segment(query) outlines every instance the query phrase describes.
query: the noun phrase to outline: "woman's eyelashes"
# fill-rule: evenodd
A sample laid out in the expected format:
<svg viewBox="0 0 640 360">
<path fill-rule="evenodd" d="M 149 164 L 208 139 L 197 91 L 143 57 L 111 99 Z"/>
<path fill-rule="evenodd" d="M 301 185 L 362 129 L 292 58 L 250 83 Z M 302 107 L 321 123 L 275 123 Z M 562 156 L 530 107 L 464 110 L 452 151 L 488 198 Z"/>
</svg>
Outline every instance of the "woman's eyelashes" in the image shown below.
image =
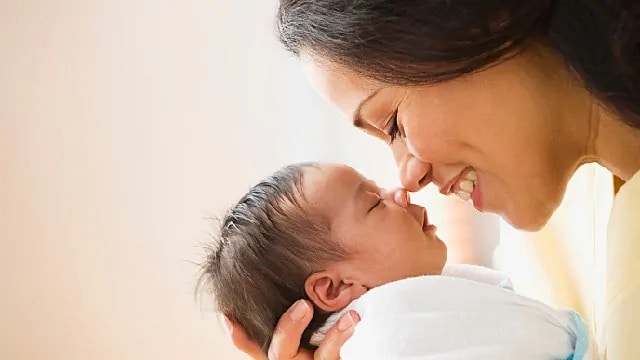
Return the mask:
<svg viewBox="0 0 640 360">
<path fill-rule="evenodd" d="M 383 130 L 390 138 L 389 144 L 393 144 L 393 143 L 396 138 L 400 133 L 400 129 L 398 123 L 398 110 L 396 109 L 385 123 L 383 127 Z"/>
</svg>

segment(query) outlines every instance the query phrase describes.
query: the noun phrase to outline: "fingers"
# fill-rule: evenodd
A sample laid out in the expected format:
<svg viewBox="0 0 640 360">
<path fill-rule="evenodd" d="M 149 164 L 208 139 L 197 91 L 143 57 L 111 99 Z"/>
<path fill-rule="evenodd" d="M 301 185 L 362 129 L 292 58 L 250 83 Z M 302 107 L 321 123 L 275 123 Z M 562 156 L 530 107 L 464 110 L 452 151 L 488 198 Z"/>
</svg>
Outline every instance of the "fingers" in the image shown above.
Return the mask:
<svg viewBox="0 0 640 360">
<path fill-rule="evenodd" d="M 355 326 L 360 320 L 359 315 L 353 311 L 349 311 L 339 320 L 337 324 L 332 327 L 326 335 L 322 343 L 316 351 L 314 355 L 314 360 L 340 360 L 340 349 L 353 333 Z"/>
<path fill-rule="evenodd" d="M 267 357 L 263 353 L 259 345 L 255 342 L 250 339 L 244 330 L 241 326 L 229 320 L 227 316 L 223 315 L 224 324 L 227 329 L 228 334 L 234 346 L 254 360 L 267 360 Z"/>
<path fill-rule="evenodd" d="M 410 202 L 410 198 L 409 194 L 405 189 L 399 188 L 395 188 L 390 190 L 386 190 L 380 195 L 384 199 L 389 199 L 394 201 L 398 205 L 402 207 L 407 207 Z"/>
<path fill-rule="evenodd" d="M 312 319 L 313 310 L 308 302 L 301 300 L 293 305 L 280 319 L 276 327 L 270 348 L 268 358 L 264 356 L 258 344 L 251 340 L 240 326 L 232 322 L 225 316 L 224 321 L 234 345 L 241 351 L 255 360 L 299 360 L 312 359 L 307 353 L 300 353 L 299 348 L 302 334 Z M 361 319 L 355 311 L 348 311 L 326 335 L 324 340 L 312 357 L 316 360 L 339 360 L 341 347 L 352 334 L 355 326 Z"/>
<path fill-rule="evenodd" d="M 304 331 L 311 321 L 313 314 L 313 310 L 311 306 L 307 301 L 299 300 L 291 306 L 278 322 L 275 329 L 274 334 L 269 350 L 269 360 L 292 360 L 297 358 L 299 350 L 301 338 Z"/>
</svg>

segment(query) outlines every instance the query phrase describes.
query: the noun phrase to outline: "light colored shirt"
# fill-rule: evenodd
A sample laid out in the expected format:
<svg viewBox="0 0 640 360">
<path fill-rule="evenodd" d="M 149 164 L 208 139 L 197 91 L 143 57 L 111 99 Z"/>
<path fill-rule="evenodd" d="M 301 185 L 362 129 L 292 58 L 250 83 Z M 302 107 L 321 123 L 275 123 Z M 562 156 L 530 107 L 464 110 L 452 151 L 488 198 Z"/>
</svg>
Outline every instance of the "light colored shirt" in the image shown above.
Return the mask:
<svg viewBox="0 0 640 360">
<path fill-rule="evenodd" d="M 640 359 L 640 330 L 638 326 L 640 322 L 640 171 L 621 188 L 614 201 L 608 227 L 607 246 L 607 267 L 604 336 L 604 343 L 600 344 L 604 349 L 607 360 L 625 360 Z"/>
</svg>

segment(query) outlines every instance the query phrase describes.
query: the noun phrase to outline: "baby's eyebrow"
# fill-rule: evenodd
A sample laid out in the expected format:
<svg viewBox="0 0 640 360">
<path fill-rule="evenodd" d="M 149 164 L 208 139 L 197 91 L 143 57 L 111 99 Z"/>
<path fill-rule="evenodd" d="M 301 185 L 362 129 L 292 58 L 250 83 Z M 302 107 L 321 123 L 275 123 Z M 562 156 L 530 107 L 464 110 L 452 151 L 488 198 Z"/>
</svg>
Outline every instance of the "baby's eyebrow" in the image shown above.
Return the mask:
<svg viewBox="0 0 640 360">
<path fill-rule="evenodd" d="M 356 185 L 355 190 L 353 193 L 354 199 L 356 203 L 360 203 L 362 202 L 364 197 L 362 196 L 367 193 L 368 180 L 364 179 L 363 180 L 359 182 L 357 186 Z"/>
<path fill-rule="evenodd" d="M 365 179 L 360 182 L 356 188 L 355 194 L 354 194 L 356 198 L 360 196 L 359 195 L 371 192 L 380 195 L 381 190 L 375 181 L 369 179 Z"/>
<path fill-rule="evenodd" d="M 367 185 L 368 184 L 372 190 L 375 190 L 375 192 L 379 193 L 381 190 L 377 183 L 374 181 L 370 179 L 366 180 Z"/>
<path fill-rule="evenodd" d="M 364 179 L 357 184 L 359 185 L 355 187 L 354 196 L 354 205 L 357 210 L 358 216 L 364 216 L 368 213 L 369 207 L 369 201 L 366 195 L 371 192 L 369 191 L 372 182 L 366 179 Z"/>
<path fill-rule="evenodd" d="M 363 180 L 359 182 L 355 189 L 354 193 L 354 197 L 356 197 L 357 198 L 359 194 L 360 194 L 363 192 L 364 188 L 366 185 L 366 180 Z"/>
</svg>

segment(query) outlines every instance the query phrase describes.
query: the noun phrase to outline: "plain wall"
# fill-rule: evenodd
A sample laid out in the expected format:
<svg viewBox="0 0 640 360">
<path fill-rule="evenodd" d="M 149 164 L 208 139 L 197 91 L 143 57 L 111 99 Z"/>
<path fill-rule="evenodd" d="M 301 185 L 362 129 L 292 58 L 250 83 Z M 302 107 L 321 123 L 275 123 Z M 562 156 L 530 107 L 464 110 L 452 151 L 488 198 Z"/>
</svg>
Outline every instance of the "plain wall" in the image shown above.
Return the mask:
<svg viewBox="0 0 640 360">
<path fill-rule="evenodd" d="M 247 171 L 243 148 L 236 146 L 234 128 L 217 118 L 230 119 L 239 103 L 232 103 L 227 93 L 241 91 L 233 86 L 230 70 L 234 60 L 228 53 L 236 46 L 225 22 L 233 14 L 226 1 L 0 1 L 0 197 L 0 359 L 239 359 L 212 313 L 194 299 L 195 262 L 201 254 L 198 245 L 207 239 L 208 224 L 203 218 L 220 210 L 250 184 L 239 180 Z"/>
</svg>

